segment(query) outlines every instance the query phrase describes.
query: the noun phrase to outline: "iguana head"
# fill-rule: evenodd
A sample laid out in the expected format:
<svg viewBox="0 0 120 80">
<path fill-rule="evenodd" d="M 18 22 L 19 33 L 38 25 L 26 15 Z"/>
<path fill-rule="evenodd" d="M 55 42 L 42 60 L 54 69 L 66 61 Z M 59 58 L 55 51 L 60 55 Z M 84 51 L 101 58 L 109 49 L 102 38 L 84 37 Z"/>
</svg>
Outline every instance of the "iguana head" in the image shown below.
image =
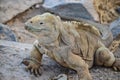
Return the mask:
<svg viewBox="0 0 120 80">
<path fill-rule="evenodd" d="M 59 32 L 57 28 L 59 27 L 55 25 L 60 25 L 61 20 L 60 22 L 59 20 L 61 19 L 59 17 L 54 15 L 50 13 L 43 13 L 45 14 L 34 16 L 36 17 L 33 17 L 26 22 L 25 25 L 25 29 L 34 34 L 38 37 L 41 36 L 48 36 L 52 34 L 54 37 L 53 33 L 57 34 Z"/>
</svg>

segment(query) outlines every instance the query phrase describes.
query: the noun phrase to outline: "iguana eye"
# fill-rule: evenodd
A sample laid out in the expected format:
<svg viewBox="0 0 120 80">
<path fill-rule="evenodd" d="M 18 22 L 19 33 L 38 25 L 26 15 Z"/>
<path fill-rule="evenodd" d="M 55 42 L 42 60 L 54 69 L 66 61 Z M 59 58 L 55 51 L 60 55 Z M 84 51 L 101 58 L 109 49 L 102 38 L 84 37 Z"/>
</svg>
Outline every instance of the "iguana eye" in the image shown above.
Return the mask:
<svg viewBox="0 0 120 80">
<path fill-rule="evenodd" d="M 44 24 L 42 23 L 44 22 L 40 22 L 40 25 Z"/>
</svg>

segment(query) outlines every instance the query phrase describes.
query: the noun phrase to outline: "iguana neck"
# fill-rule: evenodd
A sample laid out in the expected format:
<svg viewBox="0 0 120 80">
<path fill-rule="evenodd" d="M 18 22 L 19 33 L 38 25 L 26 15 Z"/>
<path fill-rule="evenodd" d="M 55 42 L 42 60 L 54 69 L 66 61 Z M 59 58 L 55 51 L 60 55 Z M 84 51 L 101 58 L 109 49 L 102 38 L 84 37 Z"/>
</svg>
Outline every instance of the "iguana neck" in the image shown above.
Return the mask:
<svg viewBox="0 0 120 80">
<path fill-rule="evenodd" d="M 46 36 L 38 38 L 39 44 L 42 45 L 47 45 L 52 44 L 56 42 L 58 38 L 58 34 L 54 32 L 55 33 L 52 33 L 48 36 Z"/>
<path fill-rule="evenodd" d="M 76 30 L 74 26 L 75 26 L 75 24 L 63 22 L 60 30 L 59 40 L 58 38 L 59 42 L 59 45 L 61 46 L 65 45 L 63 46 L 74 46 L 74 41 L 75 37 L 79 38 L 79 34 Z"/>
</svg>

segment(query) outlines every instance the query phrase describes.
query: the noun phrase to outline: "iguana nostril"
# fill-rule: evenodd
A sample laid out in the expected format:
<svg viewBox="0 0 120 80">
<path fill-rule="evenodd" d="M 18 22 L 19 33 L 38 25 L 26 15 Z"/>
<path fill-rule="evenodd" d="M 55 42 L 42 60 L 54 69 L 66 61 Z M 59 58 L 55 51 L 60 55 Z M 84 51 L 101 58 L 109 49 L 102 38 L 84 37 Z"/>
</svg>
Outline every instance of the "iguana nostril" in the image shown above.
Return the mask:
<svg viewBox="0 0 120 80">
<path fill-rule="evenodd" d="M 33 23 L 31 20 L 30 23 Z"/>
</svg>

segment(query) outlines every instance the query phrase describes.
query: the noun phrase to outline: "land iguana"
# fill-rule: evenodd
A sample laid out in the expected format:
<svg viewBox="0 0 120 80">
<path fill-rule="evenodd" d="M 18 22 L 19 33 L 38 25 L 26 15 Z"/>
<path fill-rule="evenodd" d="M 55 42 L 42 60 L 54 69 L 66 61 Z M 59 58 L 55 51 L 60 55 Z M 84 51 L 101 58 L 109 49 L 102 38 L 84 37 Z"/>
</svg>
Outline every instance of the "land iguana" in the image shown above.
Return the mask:
<svg viewBox="0 0 120 80">
<path fill-rule="evenodd" d="M 92 68 L 94 64 L 95 65 L 108 67 L 112 67 L 116 70 L 120 70 L 120 60 L 119 58 L 115 58 L 113 54 L 107 47 L 111 44 L 113 39 L 112 34 L 109 29 L 108 27 L 101 26 L 96 23 L 94 25 L 94 23 L 89 21 L 87 22 L 82 21 L 80 22 L 73 21 L 69 22 L 62 21 L 59 16 L 54 15 L 50 13 L 45 13 L 41 15 L 38 15 L 28 20 L 25 24 L 26 25 L 25 28 L 36 36 L 37 40 L 34 42 L 33 47 L 33 48 L 30 54 L 30 58 L 25 58 L 23 61 L 23 62 L 27 67 L 26 69 L 30 70 L 30 71 L 36 75 L 41 74 L 41 70 L 40 69 L 41 65 L 41 61 L 43 54 L 45 54 L 63 66 L 66 67 L 70 68 L 77 71 L 78 77 L 79 80 L 92 80 L 92 78 L 89 72 L 89 68 Z M 107 34 L 104 34 L 104 30 L 102 33 L 101 31 L 105 28 L 107 28 Z"/>
</svg>

